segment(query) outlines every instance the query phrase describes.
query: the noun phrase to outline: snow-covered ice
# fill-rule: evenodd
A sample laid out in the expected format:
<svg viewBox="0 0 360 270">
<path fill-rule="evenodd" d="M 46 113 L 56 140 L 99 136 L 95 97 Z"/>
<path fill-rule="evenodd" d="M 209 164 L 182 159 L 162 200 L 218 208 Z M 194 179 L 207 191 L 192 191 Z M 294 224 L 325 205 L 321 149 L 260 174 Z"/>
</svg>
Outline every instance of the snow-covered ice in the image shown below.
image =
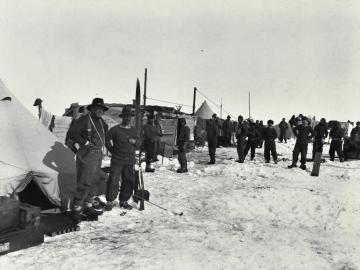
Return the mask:
<svg viewBox="0 0 360 270">
<path fill-rule="evenodd" d="M 157 171 L 153 174 L 145 173 L 145 188 L 151 192 L 150 200 L 155 203 L 178 213 L 183 212 L 184 216 L 178 216 L 149 204 L 145 205 L 145 211 L 125 211 L 118 208 L 103 214 L 98 222 L 82 222 L 80 231 L 54 237 L 45 237 L 45 243 L 39 246 L 8 254 L 0 257 L 0 269 L 47 269 L 101 270 L 112 269 L 306 269 L 360 269 L 360 161 L 352 161 L 344 163 L 327 161 L 321 165 L 320 177 L 311 177 L 309 171 L 313 164 L 308 162 L 308 170 L 288 169 L 294 141 L 287 144 L 276 144 L 280 160 L 278 164 L 264 164 L 263 149 L 257 149 L 255 160 L 250 162 L 249 156 L 244 164 L 236 163 L 236 148 L 217 148 L 217 165 L 207 165 L 208 157 L 207 148 L 199 148 L 188 154 L 189 172 L 185 174 L 176 174 L 179 165 L 176 159 L 164 159 L 155 164 Z M 327 157 L 328 145 L 323 151 Z M 312 150 L 309 146 L 309 157 Z"/>
</svg>

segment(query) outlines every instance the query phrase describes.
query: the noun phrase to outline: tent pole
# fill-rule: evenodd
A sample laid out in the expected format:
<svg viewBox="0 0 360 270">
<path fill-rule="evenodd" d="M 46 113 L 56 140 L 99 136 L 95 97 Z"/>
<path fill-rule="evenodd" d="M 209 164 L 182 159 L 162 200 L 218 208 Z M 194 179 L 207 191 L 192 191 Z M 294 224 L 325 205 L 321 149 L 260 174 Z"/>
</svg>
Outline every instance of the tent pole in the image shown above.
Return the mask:
<svg viewBox="0 0 360 270">
<path fill-rule="evenodd" d="M 196 97 L 196 93 L 197 89 L 198 88 L 194 87 L 193 98 L 193 108 L 192 112 L 193 116 L 195 113 L 195 109 Z"/>
</svg>

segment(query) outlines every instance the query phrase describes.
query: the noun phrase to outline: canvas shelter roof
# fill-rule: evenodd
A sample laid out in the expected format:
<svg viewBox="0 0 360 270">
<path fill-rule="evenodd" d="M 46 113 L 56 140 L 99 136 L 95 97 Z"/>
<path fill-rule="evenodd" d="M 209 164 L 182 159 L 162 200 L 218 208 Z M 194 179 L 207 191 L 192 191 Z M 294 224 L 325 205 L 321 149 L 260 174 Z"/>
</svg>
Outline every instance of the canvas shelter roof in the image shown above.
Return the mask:
<svg viewBox="0 0 360 270">
<path fill-rule="evenodd" d="M 212 110 L 206 101 L 205 100 L 195 113 L 195 115 L 201 118 L 206 119 L 211 119 L 214 112 Z"/>
<path fill-rule="evenodd" d="M 13 196 L 22 191 L 30 181 L 34 181 L 52 204 L 59 206 L 64 206 L 70 202 L 74 195 L 76 179 L 76 172 L 74 154 L 66 147 L 44 126 L 39 122 L 33 114 L 26 109 L 6 87 L 0 79 L 0 81 L 0 158 L 0 196 Z"/>
</svg>

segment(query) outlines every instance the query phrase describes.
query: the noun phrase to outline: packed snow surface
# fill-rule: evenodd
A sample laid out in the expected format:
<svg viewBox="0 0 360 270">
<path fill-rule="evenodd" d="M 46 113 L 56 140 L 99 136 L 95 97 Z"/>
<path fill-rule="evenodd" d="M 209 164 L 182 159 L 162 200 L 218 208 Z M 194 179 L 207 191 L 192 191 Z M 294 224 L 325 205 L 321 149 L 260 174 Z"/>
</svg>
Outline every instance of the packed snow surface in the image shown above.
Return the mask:
<svg viewBox="0 0 360 270">
<path fill-rule="evenodd" d="M 45 237 L 45 243 L 39 246 L 8 254 L 0 257 L 0 269 L 66 270 L 147 269 L 325 269 L 360 269 L 360 161 L 332 162 L 328 160 L 328 145 L 324 150 L 326 162 L 322 163 L 319 177 L 310 176 L 311 162 L 307 163 L 308 170 L 304 171 L 298 168 L 288 169 L 294 141 L 287 144 L 276 144 L 279 155 L 279 163 L 264 164 L 263 149 L 257 149 L 255 160 L 251 161 L 247 158 L 244 164 L 237 163 L 236 148 L 218 148 L 216 165 L 207 165 L 208 157 L 207 147 L 199 148 L 188 154 L 189 172 L 184 174 L 177 174 L 178 163 L 176 159 L 163 159 L 155 164 L 156 170 L 155 174 L 145 173 L 145 188 L 151 192 L 150 201 L 170 210 L 166 211 L 149 204 L 145 204 L 145 211 L 132 210 L 126 211 L 117 207 L 101 216 L 98 222 L 82 222 L 80 231 L 53 237 Z M 183 212 L 182 216 L 176 215 Z"/>
</svg>

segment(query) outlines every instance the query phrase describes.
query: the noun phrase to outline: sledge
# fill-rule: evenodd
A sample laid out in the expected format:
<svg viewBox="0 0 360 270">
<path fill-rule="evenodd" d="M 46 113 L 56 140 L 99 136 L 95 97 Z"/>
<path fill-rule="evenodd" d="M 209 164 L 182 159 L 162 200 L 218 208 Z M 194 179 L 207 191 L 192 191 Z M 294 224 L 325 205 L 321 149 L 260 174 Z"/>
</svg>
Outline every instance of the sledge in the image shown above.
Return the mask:
<svg viewBox="0 0 360 270">
<path fill-rule="evenodd" d="M 40 223 L 40 228 L 44 233 L 45 235 L 53 237 L 54 236 L 66 233 L 75 231 L 79 231 L 80 229 L 77 222 L 76 222 L 70 217 L 70 213 L 64 212 L 65 213 L 48 214 L 44 214 L 41 216 Z"/>
<path fill-rule="evenodd" d="M 313 166 L 311 174 L 311 176 L 319 176 L 319 172 L 320 168 L 321 160 L 322 153 L 320 152 L 316 152 L 315 154 L 314 163 L 313 161 Z"/>
<path fill-rule="evenodd" d="M 0 196 L 0 233 L 4 232 L 8 232 L 17 229 L 19 224 L 19 214 L 20 202 L 17 200 L 9 198 L 4 196 Z"/>
<path fill-rule="evenodd" d="M 44 232 L 40 229 L 22 229 L 2 234 L 0 234 L 0 255 L 3 255 L 12 252 L 42 244 L 44 241 Z"/>
</svg>

